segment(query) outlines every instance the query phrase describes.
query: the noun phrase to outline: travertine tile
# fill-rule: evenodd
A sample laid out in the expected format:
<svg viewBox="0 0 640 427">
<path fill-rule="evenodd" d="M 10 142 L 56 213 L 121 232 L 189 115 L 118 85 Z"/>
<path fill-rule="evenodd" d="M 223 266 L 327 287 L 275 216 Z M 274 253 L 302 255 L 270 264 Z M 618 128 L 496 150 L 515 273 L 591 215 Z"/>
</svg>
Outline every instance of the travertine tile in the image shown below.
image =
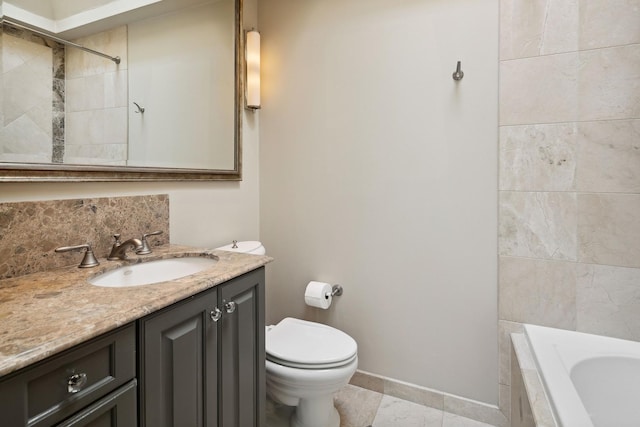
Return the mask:
<svg viewBox="0 0 640 427">
<path fill-rule="evenodd" d="M 288 406 L 283 404 L 277 403 L 267 396 L 266 403 L 266 423 L 267 427 L 290 427 L 290 418 L 295 409 L 295 407 Z"/>
<path fill-rule="evenodd" d="M 105 92 L 108 90 L 105 87 L 105 80 L 102 74 L 86 76 L 82 78 L 84 87 L 81 95 L 83 99 L 83 109 L 101 109 L 105 107 Z"/>
<path fill-rule="evenodd" d="M 104 86 L 105 90 L 104 97 L 104 104 L 105 108 L 124 107 L 128 107 L 128 89 L 127 70 L 119 70 L 117 71 L 104 74 Z"/>
<path fill-rule="evenodd" d="M 370 373 L 358 370 L 352 377 L 350 380 L 350 384 L 380 393 L 384 393 L 384 378 L 378 376 Z"/>
<path fill-rule="evenodd" d="M 44 114 L 48 114 L 48 127 L 51 127 L 51 108 L 53 96 L 52 85 L 52 54 L 51 49 L 44 46 L 37 46 L 41 49 L 38 55 L 14 67 L 9 72 L 3 73 L 3 100 L 2 105 L 6 123 L 13 121 L 35 109 L 39 109 Z"/>
<path fill-rule="evenodd" d="M 528 57 L 556 53 L 576 51 L 578 46 L 578 0 L 543 0 L 539 1 L 523 0 L 500 0 L 500 60 Z"/>
<path fill-rule="evenodd" d="M 587 122 L 578 123 L 578 133 L 576 186 L 578 191 L 585 192 L 619 192 L 640 193 L 640 120 L 622 120 Z"/>
<path fill-rule="evenodd" d="M 564 260 L 576 260 L 576 229 L 577 217 L 576 197 L 574 193 L 512 192 L 504 191 L 499 194 L 499 253 L 502 255 Z"/>
<path fill-rule="evenodd" d="M 634 267 L 640 267 L 640 214 L 640 195 L 630 194 L 578 194 L 578 224 L 579 262 Z"/>
<path fill-rule="evenodd" d="M 499 319 L 570 329 L 575 329 L 576 319 L 576 278 L 575 263 L 507 257 L 500 257 L 499 280 Z"/>
<path fill-rule="evenodd" d="M 88 110 L 86 111 L 70 112 L 66 114 L 66 122 L 65 145 L 79 145 L 104 144 L 104 110 Z"/>
<path fill-rule="evenodd" d="M 579 13 L 579 42 L 581 50 L 637 43 L 640 43 L 640 0 L 580 0 Z"/>
<path fill-rule="evenodd" d="M 500 319 L 498 323 L 499 341 L 499 384 L 510 385 L 510 370 L 511 362 L 510 358 L 511 352 L 511 334 L 515 332 L 523 332 L 523 324 Z"/>
<path fill-rule="evenodd" d="M 499 189 L 504 190 L 537 191 L 569 191 L 574 189 L 574 183 L 576 167 L 576 155 L 577 125 L 573 123 L 547 124 L 516 126 L 506 126 L 500 127 L 500 156 Z"/>
<path fill-rule="evenodd" d="M 553 55 L 500 62 L 500 86 L 499 90 L 500 104 L 500 125 L 517 125 L 537 123 L 554 123 L 575 121 L 578 114 L 578 52 Z"/>
<path fill-rule="evenodd" d="M 128 115 L 128 111 L 127 107 L 120 107 L 116 108 L 109 108 L 104 110 L 104 122 L 103 124 L 104 140 L 106 144 L 126 144 L 128 140 L 128 129 L 127 125 Z M 126 160 L 126 157 L 122 158 L 117 158 L 117 160 Z"/>
<path fill-rule="evenodd" d="M 640 63 L 640 44 L 626 46 L 592 50 L 580 52 L 579 57 L 580 66 L 578 92 L 578 117 L 581 121 L 636 118 L 640 117 Z"/>
<path fill-rule="evenodd" d="M 535 366 L 531 369 L 525 369 L 521 367 L 519 363 L 521 359 L 525 359 L 529 361 L 534 360 L 525 338 L 522 335 L 522 339 L 513 339 L 512 356 L 512 370 L 513 374 L 512 383 L 512 394 L 511 398 L 514 405 L 511 416 L 511 427 L 556 427 L 551 414 L 551 410 L 537 373 Z"/>
<path fill-rule="evenodd" d="M 113 164 L 120 162 L 125 166 L 127 157 L 127 143 L 120 143 L 118 144 L 75 145 L 70 144 L 65 146 L 65 162 L 75 164 L 99 164 L 97 165 Z"/>
<path fill-rule="evenodd" d="M 378 412 L 373 423 L 373 427 L 395 427 L 399 426 L 408 427 L 441 427 L 443 420 L 443 411 L 385 395 L 382 399 Z"/>
<path fill-rule="evenodd" d="M 492 425 L 453 414 L 445 412 L 443 419 L 442 427 L 493 427 Z"/>
<path fill-rule="evenodd" d="M 18 156 L 13 158 L 13 161 L 21 161 L 29 162 L 29 159 L 34 162 L 39 162 L 47 163 L 51 161 L 51 147 L 52 143 L 51 132 L 51 126 L 47 129 L 40 128 L 31 118 L 28 113 L 11 122 L 7 127 L 0 129 L 2 133 L 2 143 L 0 148 L 0 152 L 6 157 L 7 161 L 12 161 L 10 156 Z"/>
<path fill-rule="evenodd" d="M 586 264 L 582 264 L 578 266 L 577 285 L 577 330 L 631 340 L 640 341 L 640 269 Z"/>
<path fill-rule="evenodd" d="M 436 427 L 499 427 L 505 425 L 504 423 L 494 425 L 471 419 L 463 416 L 445 412 L 391 396 L 385 395 L 358 387 L 347 385 L 337 393 L 334 399 L 334 403 L 341 417 L 340 427 L 374 427 L 397 426 Z M 274 402 L 268 395 L 266 405 L 266 420 L 267 427 L 289 427 L 289 420 L 295 408 Z M 495 412 L 496 408 L 488 407 L 484 409 Z M 474 406 L 474 402 L 469 401 Z"/>
<path fill-rule="evenodd" d="M 524 370 L 522 372 L 524 381 L 537 427 L 556 427 L 550 406 L 545 394 L 543 385 L 536 370 Z"/>
<path fill-rule="evenodd" d="M 499 384 L 499 410 L 509 423 L 511 419 L 511 385 Z"/>
<path fill-rule="evenodd" d="M 444 411 L 453 414 L 492 425 L 498 427 L 508 427 L 508 420 L 500 411 L 497 407 L 451 395 L 445 395 L 444 400 Z"/>
<path fill-rule="evenodd" d="M 381 402 L 383 395 L 379 393 L 351 385 L 347 385 L 340 390 L 334 397 L 334 404 L 340 415 L 340 427 L 360 427 L 372 425 Z"/>
<path fill-rule="evenodd" d="M 71 79 L 66 79 L 66 112 L 68 113 L 82 111 L 85 107 L 84 86 L 84 78 L 75 78 Z"/>
<path fill-rule="evenodd" d="M 525 370 L 537 370 L 536 363 L 534 357 L 529 348 L 527 338 L 524 333 L 513 333 L 511 337 L 512 347 L 514 350 L 517 357 L 517 362 L 520 369 Z"/>
<path fill-rule="evenodd" d="M 442 409 L 443 405 L 443 394 L 429 389 L 417 386 L 413 384 L 409 384 L 390 379 L 385 379 L 384 388 L 384 394 L 396 397 L 412 402 L 438 409 Z"/>
<path fill-rule="evenodd" d="M 116 64 L 111 60 L 76 49 L 67 49 L 67 58 L 69 77 L 76 77 L 89 76 L 119 70 L 124 70 L 128 68 L 127 53 L 127 26 L 121 26 L 110 30 L 77 39 L 72 41 L 88 48 L 99 51 L 114 57 L 119 56 L 122 58 L 120 64 Z"/>
</svg>

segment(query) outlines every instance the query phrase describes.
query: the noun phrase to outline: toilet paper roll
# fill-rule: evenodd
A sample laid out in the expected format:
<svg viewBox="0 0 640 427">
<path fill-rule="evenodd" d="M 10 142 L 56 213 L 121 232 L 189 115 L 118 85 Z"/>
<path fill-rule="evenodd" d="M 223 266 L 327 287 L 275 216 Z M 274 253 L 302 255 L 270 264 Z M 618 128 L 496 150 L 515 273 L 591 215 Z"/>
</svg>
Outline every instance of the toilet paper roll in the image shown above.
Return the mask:
<svg viewBox="0 0 640 427">
<path fill-rule="evenodd" d="M 332 298 L 331 294 L 332 292 L 332 287 L 330 284 L 322 282 L 310 281 L 307 286 L 305 293 L 305 303 L 310 306 L 319 308 L 323 309 L 327 309 L 331 306 Z"/>
</svg>

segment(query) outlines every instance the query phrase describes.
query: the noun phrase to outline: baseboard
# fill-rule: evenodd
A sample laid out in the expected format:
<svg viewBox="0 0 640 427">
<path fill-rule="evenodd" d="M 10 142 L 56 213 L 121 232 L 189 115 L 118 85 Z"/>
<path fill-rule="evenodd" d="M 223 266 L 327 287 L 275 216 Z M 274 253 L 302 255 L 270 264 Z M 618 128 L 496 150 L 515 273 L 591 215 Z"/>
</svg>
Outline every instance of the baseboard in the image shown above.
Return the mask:
<svg viewBox="0 0 640 427">
<path fill-rule="evenodd" d="M 509 421 L 497 406 L 491 405 L 408 383 L 370 373 L 359 369 L 351 379 L 350 384 L 380 393 L 395 397 L 422 405 L 434 408 L 499 427 L 509 427 Z"/>
</svg>

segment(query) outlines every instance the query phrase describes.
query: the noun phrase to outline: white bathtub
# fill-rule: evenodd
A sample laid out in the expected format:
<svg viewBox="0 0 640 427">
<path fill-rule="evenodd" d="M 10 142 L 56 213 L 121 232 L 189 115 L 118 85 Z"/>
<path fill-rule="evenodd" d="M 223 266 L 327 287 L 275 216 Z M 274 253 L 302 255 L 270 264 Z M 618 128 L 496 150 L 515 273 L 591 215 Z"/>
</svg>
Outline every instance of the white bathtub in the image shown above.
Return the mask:
<svg viewBox="0 0 640 427">
<path fill-rule="evenodd" d="M 576 332 L 531 325 L 525 325 L 525 332 L 542 380 L 557 423 L 560 427 L 640 427 L 640 342 L 636 342 Z"/>
</svg>

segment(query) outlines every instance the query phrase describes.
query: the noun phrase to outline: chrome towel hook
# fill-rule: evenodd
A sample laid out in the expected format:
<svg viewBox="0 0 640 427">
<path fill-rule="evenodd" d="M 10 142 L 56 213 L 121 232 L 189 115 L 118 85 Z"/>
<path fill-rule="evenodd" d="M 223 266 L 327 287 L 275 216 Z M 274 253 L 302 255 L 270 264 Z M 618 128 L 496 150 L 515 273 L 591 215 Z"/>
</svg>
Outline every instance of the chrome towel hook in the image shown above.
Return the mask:
<svg viewBox="0 0 640 427">
<path fill-rule="evenodd" d="M 457 65 L 456 70 L 453 74 L 452 76 L 455 81 L 460 81 L 464 76 L 464 72 L 462 72 L 461 67 L 461 61 L 457 61 Z"/>
<path fill-rule="evenodd" d="M 135 113 L 139 113 L 143 114 L 145 112 L 145 108 L 140 106 L 138 103 L 134 102 L 133 103 L 136 107 L 137 111 L 136 109 Z"/>
</svg>

